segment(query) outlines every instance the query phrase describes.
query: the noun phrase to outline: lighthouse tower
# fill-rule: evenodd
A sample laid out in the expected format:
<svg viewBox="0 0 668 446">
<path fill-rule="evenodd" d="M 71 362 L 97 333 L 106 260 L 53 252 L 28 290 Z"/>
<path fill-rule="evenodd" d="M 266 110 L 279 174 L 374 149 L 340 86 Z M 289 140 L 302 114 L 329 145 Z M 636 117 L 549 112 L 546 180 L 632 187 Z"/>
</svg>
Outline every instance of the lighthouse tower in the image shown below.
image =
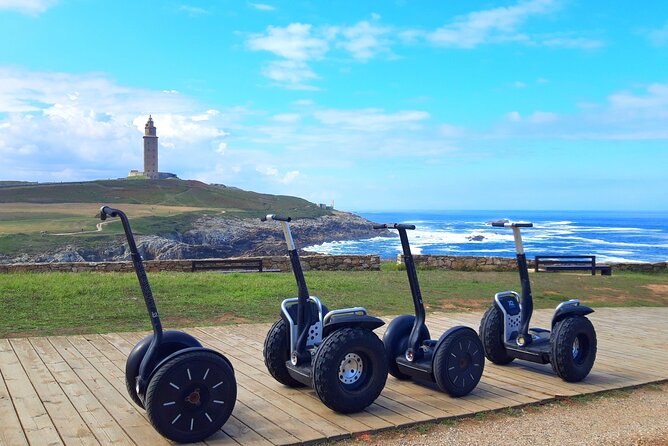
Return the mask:
<svg viewBox="0 0 668 446">
<path fill-rule="evenodd" d="M 152 117 L 150 115 L 145 127 L 145 133 L 143 137 L 144 147 L 144 176 L 149 179 L 159 179 L 158 160 L 158 138 L 156 134 L 156 128 L 153 123 Z"/>
</svg>

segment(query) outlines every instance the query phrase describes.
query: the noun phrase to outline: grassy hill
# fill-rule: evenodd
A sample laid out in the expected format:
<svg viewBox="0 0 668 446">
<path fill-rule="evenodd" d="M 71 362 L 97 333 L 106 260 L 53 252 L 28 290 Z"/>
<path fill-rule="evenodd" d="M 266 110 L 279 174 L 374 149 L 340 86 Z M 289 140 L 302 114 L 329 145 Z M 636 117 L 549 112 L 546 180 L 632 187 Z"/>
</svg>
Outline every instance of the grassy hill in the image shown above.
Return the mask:
<svg viewBox="0 0 668 446">
<path fill-rule="evenodd" d="M 44 204 L 67 203 L 117 203 L 173 206 L 184 206 L 198 208 L 225 209 L 233 213 L 260 215 L 266 211 L 290 213 L 303 217 L 312 217 L 328 214 L 316 205 L 298 197 L 264 194 L 229 187 L 208 185 L 199 181 L 122 179 L 120 180 L 106 180 L 87 182 L 38 184 L 32 183 L 0 185 L 0 203 L 27 203 Z"/>
<path fill-rule="evenodd" d="M 0 256 L 14 256 L 21 253 L 31 254 L 53 251 L 68 245 L 90 247 L 118 236 L 121 232 L 121 225 L 111 224 L 99 233 L 95 225 L 99 222 L 94 216 L 102 204 L 118 207 L 126 212 L 133 222 L 133 229 L 138 233 L 159 235 L 188 230 L 201 215 L 214 214 L 232 218 L 259 217 L 268 213 L 278 213 L 295 217 L 316 217 L 330 213 L 315 204 L 297 197 L 257 193 L 230 187 L 174 179 L 162 180 L 123 179 L 85 182 L 59 183 L 30 183 L 0 182 Z"/>
</svg>

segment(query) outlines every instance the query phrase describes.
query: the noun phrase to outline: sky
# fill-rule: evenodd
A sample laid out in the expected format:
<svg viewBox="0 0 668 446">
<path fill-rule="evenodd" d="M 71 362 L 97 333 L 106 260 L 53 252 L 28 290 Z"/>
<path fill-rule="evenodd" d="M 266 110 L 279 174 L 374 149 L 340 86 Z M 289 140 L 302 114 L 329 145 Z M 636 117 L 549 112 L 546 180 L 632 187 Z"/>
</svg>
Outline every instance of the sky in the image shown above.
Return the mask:
<svg viewBox="0 0 668 446">
<path fill-rule="evenodd" d="M 59 182 L 125 177 L 130 169 L 143 169 L 143 126 L 152 114 L 159 138 L 159 169 L 186 178 L 268 193 L 294 195 L 349 211 L 495 209 L 594 210 L 668 210 L 668 1 L 649 0 L 636 4 L 595 0 L 446 1 L 440 0 L 337 1 L 127 0 L 0 0 L 0 180 Z"/>
</svg>

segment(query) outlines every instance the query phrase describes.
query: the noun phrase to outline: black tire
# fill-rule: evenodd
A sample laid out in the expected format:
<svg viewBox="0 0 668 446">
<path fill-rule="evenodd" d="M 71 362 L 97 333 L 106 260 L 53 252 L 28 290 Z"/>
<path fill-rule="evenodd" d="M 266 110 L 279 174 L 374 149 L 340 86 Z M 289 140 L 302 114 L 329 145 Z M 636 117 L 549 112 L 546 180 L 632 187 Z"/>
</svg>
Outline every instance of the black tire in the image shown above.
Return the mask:
<svg viewBox="0 0 668 446">
<path fill-rule="evenodd" d="M 485 357 L 495 364 L 504 365 L 514 361 L 513 357 L 508 355 L 504 344 L 503 335 L 504 326 L 503 313 L 494 303 L 484 314 L 479 327 L 479 336 L 483 346 Z"/>
<path fill-rule="evenodd" d="M 323 403 L 333 410 L 340 413 L 352 413 L 361 411 L 375 401 L 384 387 L 387 378 L 388 368 L 388 361 L 382 341 L 370 330 L 359 328 L 341 328 L 327 337 L 317 350 L 313 365 L 313 383 L 314 389 Z"/>
<path fill-rule="evenodd" d="M 129 354 L 126 361 L 125 374 L 125 380 L 126 388 L 130 397 L 139 407 L 144 408 L 144 405 L 137 393 L 136 386 L 136 379 L 139 374 L 140 365 L 149 348 L 154 335 L 148 335 L 138 342 Z M 164 330 L 162 336 L 162 341 L 152 361 L 148 366 L 149 370 L 149 374 L 155 366 L 164 359 L 176 352 L 185 348 L 202 347 L 197 339 L 186 333 L 174 330 Z"/>
<path fill-rule="evenodd" d="M 179 355 L 160 366 L 149 382 L 145 400 L 148 417 L 155 429 L 163 436 L 173 441 L 185 443 L 202 441 L 220 429 L 232 413 L 236 399 L 237 387 L 233 370 L 228 361 L 212 351 L 201 350 Z"/>
<path fill-rule="evenodd" d="M 264 361 L 269 373 L 280 383 L 289 387 L 300 387 L 304 385 L 290 376 L 286 364 L 290 357 L 289 337 L 288 326 L 284 319 L 281 318 L 272 325 L 265 339 L 263 351 Z"/>
<path fill-rule="evenodd" d="M 463 327 L 447 335 L 436 351 L 433 362 L 433 368 L 436 382 L 441 390 L 454 397 L 459 397 L 469 394 L 477 385 L 481 378 L 484 368 L 483 344 L 474 329 Z"/>
<path fill-rule="evenodd" d="M 406 375 L 400 371 L 396 362 L 396 358 L 401 355 L 406 351 L 409 337 L 416 317 L 413 315 L 401 315 L 392 320 L 384 334 L 383 341 L 388 359 L 388 373 L 398 379 L 403 380 L 411 379 L 410 375 Z M 430 338 L 430 334 L 427 327 L 423 324 L 420 334 L 419 343 Z"/>
<path fill-rule="evenodd" d="M 551 335 L 551 358 L 553 369 L 564 380 L 570 382 L 577 382 L 583 380 L 590 372 L 595 361 L 597 348 L 597 342 L 595 330 L 588 318 L 581 316 L 569 316 L 555 323 Z"/>
</svg>

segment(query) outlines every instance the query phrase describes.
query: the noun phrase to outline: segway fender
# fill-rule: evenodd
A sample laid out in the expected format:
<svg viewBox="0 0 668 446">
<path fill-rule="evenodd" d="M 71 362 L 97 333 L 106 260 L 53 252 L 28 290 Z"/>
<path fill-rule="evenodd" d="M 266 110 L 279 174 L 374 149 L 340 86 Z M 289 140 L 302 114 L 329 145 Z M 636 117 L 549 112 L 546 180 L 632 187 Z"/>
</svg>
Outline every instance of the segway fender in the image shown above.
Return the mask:
<svg viewBox="0 0 668 446">
<path fill-rule="evenodd" d="M 383 320 L 369 315 L 344 315 L 338 316 L 331 318 L 323 328 L 323 338 L 336 331 L 342 328 L 350 327 L 367 329 L 372 331 L 386 323 Z"/>
<path fill-rule="evenodd" d="M 201 346 L 197 347 L 186 348 L 174 352 L 160 361 L 153 369 L 151 373 L 147 382 L 150 382 L 154 374 L 160 369 L 162 365 L 173 359 L 177 357 L 191 352 L 198 351 L 206 352 L 214 354 L 222 358 L 230 367 L 234 371 L 232 364 L 228 358 L 221 353 L 217 351 L 207 348 Z"/>
<path fill-rule="evenodd" d="M 586 306 L 580 305 L 565 305 L 557 310 L 554 315 L 552 321 L 551 326 L 553 327 L 558 322 L 568 317 L 573 316 L 584 316 L 594 312 L 592 308 Z"/>
<path fill-rule="evenodd" d="M 168 330 L 163 332 L 162 341 L 157 350 L 156 357 L 152 360 L 153 364 L 148 364 L 148 368 L 152 374 L 156 364 L 162 361 L 176 351 L 196 347 L 201 347 L 201 343 L 194 337 L 184 332 L 173 330 Z M 154 335 L 148 335 L 137 343 L 128 356 L 126 363 L 126 377 L 134 382 L 139 373 L 141 363 L 145 356 Z M 144 394 L 146 389 L 140 389 L 140 394 Z"/>
<path fill-rule="evenodd" d="M 472 331 L 475 336 L 479 335 L 471 328 L 466 326 L 461 325 L 452 327 L 442 334 L 438 340 L 434 348 L 434 354 L 432 357 L 432 363 L 435 356 L 436 356 L 435 352 L 437 352 L 439 348 L 448 337 L 456 332 L 463 331 Z"/>
</svg>

